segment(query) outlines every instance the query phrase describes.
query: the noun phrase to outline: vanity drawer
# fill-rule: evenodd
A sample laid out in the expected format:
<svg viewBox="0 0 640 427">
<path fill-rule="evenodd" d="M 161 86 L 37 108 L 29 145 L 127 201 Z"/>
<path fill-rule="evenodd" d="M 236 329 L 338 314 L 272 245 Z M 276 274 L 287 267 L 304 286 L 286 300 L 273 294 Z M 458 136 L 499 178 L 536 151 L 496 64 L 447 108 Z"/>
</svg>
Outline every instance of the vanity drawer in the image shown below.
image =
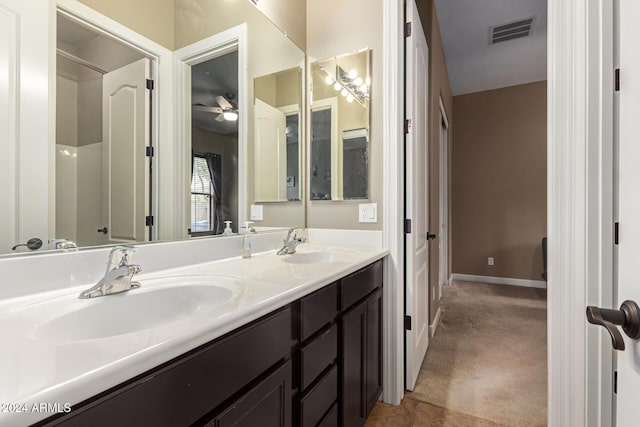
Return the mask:
<svg viewBox="0 0 640 427">
<path fill-rule="evenodd" d="M 300 342 L 305 340 L 328 323 L 332 322 L 338 313 L 337 306 L 337 284 L 333 283 L 299 300 L 299 304 L 300 330 L 299 332 Z"/>
<path fill-rule="evenodd" d="M 300 349 L 300 384 L 303 391 L 328 367 L 334 362 L 337 356 L 337 327 L 334 323 L 329 329 Z"/>
<path fill-rule="evenodd" d="M 328 411 L 331 406 L 334 405 L 337 399 L 338 374 L 338 370 L 335 364 L 330 371 L 300 400 L 300 417 L 302 427 L 309 427 L 318 425 L 322 418 Z"/>
<path fill-rule="evenodd" d="M 375 289 L 382 286 L 383 280 L 383 276 L 382 259 L 372 264 L 348 276 L 343 279 L 340 288 L 340 309 L 342 312 L 366 296 Z"/>
</svg>

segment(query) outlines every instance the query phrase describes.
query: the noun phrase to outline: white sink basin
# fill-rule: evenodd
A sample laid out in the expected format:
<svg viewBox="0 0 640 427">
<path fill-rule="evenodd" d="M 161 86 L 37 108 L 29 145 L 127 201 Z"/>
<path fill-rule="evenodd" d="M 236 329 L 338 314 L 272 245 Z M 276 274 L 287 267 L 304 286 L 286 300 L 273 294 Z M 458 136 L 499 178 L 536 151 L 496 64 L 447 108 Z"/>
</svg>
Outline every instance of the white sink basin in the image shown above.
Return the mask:
<svg viewBox="0 0 640 427">
<path fill-rule="evenodd" d="M 44 322 L 35 329 L 35 337 L 49 341 L 70 342 L 110 337 L 154 328 L 187 319 L 204 311 L 213 309 L 230 301 L 238 292 L 239 286 L 231 281 L 217 281 L 205 276 L 199 277 L 177 276 L 139 281 L 143 287 L 123 293 L 104 296 L 87 300 L 77 300 L 73 302 L 73 310 Z"/>
<path fill-rule="evenodd" d="M 284 262 L 295 264 L 316 264 L 320 263 L 343 262 L 349 260 L 349 256 L 344 253 L 333 251 L 315 251 L 313 252 L 307 252 L 297 253 L 290 255 L 286 255 L 282 258 Z"/>
</svg>

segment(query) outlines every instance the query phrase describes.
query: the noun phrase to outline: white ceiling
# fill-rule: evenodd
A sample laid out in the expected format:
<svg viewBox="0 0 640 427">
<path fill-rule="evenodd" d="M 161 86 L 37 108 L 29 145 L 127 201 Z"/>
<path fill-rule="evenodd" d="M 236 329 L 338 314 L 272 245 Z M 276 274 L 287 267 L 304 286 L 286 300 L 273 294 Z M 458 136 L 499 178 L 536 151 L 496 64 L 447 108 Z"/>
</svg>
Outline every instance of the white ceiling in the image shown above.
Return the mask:
<svg viewBox="0 0 640 427">
<path fill-rule="evenodd" d="M 547 0 L 436 0 L 436 5 L 451 87 L 453 95 L 457 95 L 546 80 L 547 30 Z M 532 36 L 489 45 L 489 27 L 528 18 L 536 15 Z"/>
</svg>

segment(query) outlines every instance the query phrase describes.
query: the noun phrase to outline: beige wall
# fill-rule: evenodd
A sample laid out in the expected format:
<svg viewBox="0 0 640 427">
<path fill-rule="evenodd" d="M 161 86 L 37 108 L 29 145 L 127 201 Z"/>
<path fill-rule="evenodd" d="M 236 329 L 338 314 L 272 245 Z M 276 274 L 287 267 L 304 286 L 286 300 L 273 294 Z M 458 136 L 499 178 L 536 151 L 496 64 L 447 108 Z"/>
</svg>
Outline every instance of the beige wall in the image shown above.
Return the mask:
<svg viewBox="0 0 640 427">
<path fill-rule="evenodd" d="M 307 52 L 310 63 L 347 53 L 352 53 L 367 47 L 372 49 L 372 67 L 371 76 L 372 82 L 370 112 L 371 116 L 370 141 L 370 196 L 369 201 L 378 204 L 378 222 L 373 224 L 359 224 L 358 219 L 358 204 L 365 201 L 317 201 L 309 202 L 307 212 L 307 226 L 315 228 L 328 228 L 382 230 L 383 217 L 383 169 L 382 110 L 384 103 L 382 95 L 383 80 L 382 69 L 383 50 L 382 13 L 383 0 L 353 0 L 346 2 L 342 0 L 307 0 Z"/>
<path fill-rule="evenodd" d="M 443 50 L 438 19 L 434 0 L 423 0 L 417 2 L 420 17 L 429 47 L 430 64 L 429 77 L 429 91 L 430 95 L 429 106 L 430 110 L 429 133 L 429 231 L 438 235 L 441 223 L 439 207 L 440 187 L 440 125 L 442 118 L 440 108 L 440 98 L 442 100 L 450 127 L 453 123 L 453 98 L 451 93 L 447 67 Z M 434 320 L 438 310 L 440 297 L 439 292 L 439 241 L 435 240 L 430 243 L 429 262 L 429 286 L 431 298 L 430 311 L 430 322 Z M 450 145 L 452 132 L 448 132 Z"/>
<path fill-rule="evenodd" d="M 300 0 L 286 1 L 278 0 L 259 0 L 257 7 L 260 10 L 294 42 L 302 49 L 306 49 L 306 20 L 302 18 L 306 16 L 306 0 Z"/>
<path fill-rule="evenodd" d="M 139 33 L 161 45 L 169 49 L 173 50 L 174 46 L 174 0 L 83 0 L 78 0 L 81 2 L 101 13 Z"/>
<path fill-rule="evenodd" d="M 543 270 L 540 241 L 546 234 L 546 81 L 454 97 L 454 139 L 452 149 L 452 267 L 454 273 L 538 280 Z M 487 266 L 487 257 L 495 257 L 495 266 Z"/>
</svg>

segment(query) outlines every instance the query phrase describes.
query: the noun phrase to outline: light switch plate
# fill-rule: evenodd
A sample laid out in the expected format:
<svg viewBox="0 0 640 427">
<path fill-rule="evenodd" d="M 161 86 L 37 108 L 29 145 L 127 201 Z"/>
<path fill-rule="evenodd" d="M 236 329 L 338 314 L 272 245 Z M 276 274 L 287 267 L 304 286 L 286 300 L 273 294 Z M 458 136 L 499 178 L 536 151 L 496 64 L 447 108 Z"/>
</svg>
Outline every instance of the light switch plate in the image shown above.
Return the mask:
<svg viewBox="0 0 640 427">
<path fill-rule="evenodd" d="M 359 223 L 377 223 L 377 203 L 371 203 L 367 204 L 359 204 Z"/>
<path fill-rule="evenodd" d="M 263 205 L 251 205 L 250 210 L 250 217 L 252 221 L 262 221 L 263 219 Z"/>
</svg>

